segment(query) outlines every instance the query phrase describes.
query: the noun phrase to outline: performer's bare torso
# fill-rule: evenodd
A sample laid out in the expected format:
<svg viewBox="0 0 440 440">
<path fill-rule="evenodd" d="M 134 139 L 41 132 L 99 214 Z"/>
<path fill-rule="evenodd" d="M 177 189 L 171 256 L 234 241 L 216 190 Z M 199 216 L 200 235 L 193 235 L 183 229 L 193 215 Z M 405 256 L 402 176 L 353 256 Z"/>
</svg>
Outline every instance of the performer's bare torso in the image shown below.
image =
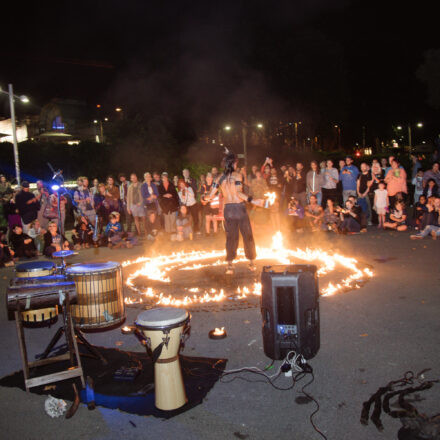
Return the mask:
<svg viewBox="0 0 440 440">
<path fill-rule="evenodd" d="M 224 204 L 234 204 L 243 203 L 247 200 L 247 196 L 242 191 L 242 175 L 235 171 L 231 174 L 226 176 L 222 180 L 220 177 L 218 181 L 220 184 L 219 188 L 222 192 L 224 200 Z"/>
</svg>

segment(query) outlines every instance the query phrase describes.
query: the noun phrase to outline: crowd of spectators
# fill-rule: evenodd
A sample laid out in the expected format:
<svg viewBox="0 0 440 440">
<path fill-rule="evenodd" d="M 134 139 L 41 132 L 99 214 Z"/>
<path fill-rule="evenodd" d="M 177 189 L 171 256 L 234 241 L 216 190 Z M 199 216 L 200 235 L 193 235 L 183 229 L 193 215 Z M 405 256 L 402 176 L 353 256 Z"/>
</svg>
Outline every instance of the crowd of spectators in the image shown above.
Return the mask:
<svg viewBox="0 0 440 440">
<path fill-rule="evenodd" d="M 167 172 L 145 172 L 142 182 L 135 173 L 128 175 L 108 176 L 104 183 L 95 178 L 91 187 L 87 177 L 78 177 L 76 189 L 69 191 L 50 191 L 42 181 L 37 181 L 35 190 L 31 192 L 29 183 L 23 180 L 21 187 L 13 189 L 4 176 L 0 176 L 0 265 L 13 265 L 17 259 L 34 257 L 43 254 L 50 258 L 55 251 L 103 246 L 112 248 L 136 246 L 142 240 L 154 241 L 161 234 L 173 241 L 192 240 L 196 237 L 218 235 L 223 217 L 222 194 L 208 200 L 204 199 L 219 176 L 218 167 L 213 167 L 207 174 L 194 178 L 187 169 L 182 170 L 182 175 L 170 177 Z M 283 229 L 293 234 L 324 231 L 345 234 L 366 233 L 368 226 L 399 231 L 413 229 L 412 239 L 440 236 L 439 214 L 440 206 L 440 169 L 437 161 L 424 171 L 417 157 L 412 155 L 412 168 L 407 172 L 394 156 L 361 162 L 359 168 L 355 165 L 352 157 L 348 156 L 336 164 L 330 159 L 320 163 L 314 160 L 307 165 L 300 162 L 276 166 L 269 156 L 261 166 L 253 165 L 250 170 L 239 169 L 243 176 L 243 190 L 255 199 L 268 199 L 268 194 L 276 194 L 275 199 L 264 207 L 248 206 L 253 227 L 270 227 L 275 231 Z M 73 211 L 74 227 L 70 234 L 64 234 L 66 215 Z"/>
</svg>

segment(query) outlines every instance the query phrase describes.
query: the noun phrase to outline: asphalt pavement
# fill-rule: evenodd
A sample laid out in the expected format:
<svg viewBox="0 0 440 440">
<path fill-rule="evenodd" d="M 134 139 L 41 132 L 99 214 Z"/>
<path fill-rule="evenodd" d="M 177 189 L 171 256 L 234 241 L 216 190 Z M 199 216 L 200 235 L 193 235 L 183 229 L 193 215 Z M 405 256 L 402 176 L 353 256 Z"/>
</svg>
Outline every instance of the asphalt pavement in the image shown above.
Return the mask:
<svg viewBox="0 0 440 440">
<path fill-rule="evenodd" d="M 320 409 L 313 420 L 328 439 L 396 439 L 401 422 L 383 414 L 384 432 L 378 432 L 372 423 L 364 427 L 359 421 L 362 404 L 381 386 L 401 377 L 406 370 L 417 372 L 430 367 L 427 378 L 440 378 L 440 318 L 440 265 L 440 243 L 430 239 L 411 241 L 408 233 L 387 232 L 371 229 L 367 234 L 344 236 L 322 233 L 298 236 L 291 240 L 291 246 L 317 246 L 351 256 L 371 266 L 375 276 L 361 288 L 320 299 L 321 331 L 321 347 L 316 357 L 310 361 L 316 379 L 307 389 L 319 403 Z M 91 412 L 83 404 L 72 419 L 50 419 L 43 410 L 46 397 L 24 392 L 20 389 L 0 387 L 0 439 L 53 439 L 75 440 L 82 439 L 105 440 L 150 438 L 177 439 L 321 439 L 313 429 L 309 418 L 316 404 L 299 399 L 303 380 L 291 391 L 276 390 L 256 376 L 248 374 L 232 380 L 232 376 L 216 383 L 201 405 L 168 420 L 139 416 L 100 407 Z M 258 307 L 239 310 L 192 313 L 191 334 L 183 353 L 191 356 L 224 357 L 228 359 L 227 369 L 255 366 L 263 368 L 272 362 L 264 355 L 261 334 L 261 319 Z M 131 249 L 110 250 L 106 248 L 83 250 L 70 262 L 107 261 L 124 261 L 142 255 L 162 254 L 188 246 L 201 249 L 221 249 L 224 243 L 222 232 L 217 239 L 199 239 L 190 244 L 150 243 Z M 1 354 L 0 377 L 21 369 L 15 323 L 8 320 L 4 305 L 0 310 Z M 142 347 L 133 336 L 124 336 L 117 329 L 87 335 L 89 341 L 96 345 L 140 352 Z M 414 404 L 421 411 L 431 416 L 440 412 L 440 383 L 430 390 L 419 393 Z M 50 328 L 25 330 L 31 358 L 45 348 L 57 326 Z M 208 338 L 209 329 L 225 326 L 229 335 L 226 339 L 214 341 Z M 14 270 L 6 268 L 0 270 L 0 291 L 3 296 Z M 127 322 L 132 323 L 140 311 L 134 308 L 127 308 Z M 276 384 L 286 387 L 292 382 L 290 378 L 281 376 Z M 257 245 L 267 240 L 267 233 L 256 236 Z"/>
</svg>

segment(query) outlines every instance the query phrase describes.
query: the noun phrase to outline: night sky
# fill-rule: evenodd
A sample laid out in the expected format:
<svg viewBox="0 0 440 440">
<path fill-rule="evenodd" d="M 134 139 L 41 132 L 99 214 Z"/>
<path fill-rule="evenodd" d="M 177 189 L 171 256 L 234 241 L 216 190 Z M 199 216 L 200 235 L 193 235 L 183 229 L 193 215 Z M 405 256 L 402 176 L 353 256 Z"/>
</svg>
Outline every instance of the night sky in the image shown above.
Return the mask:
<svg viewBox="0 0 440 440">
<path fill-rule="evenodd" d="M 304 121 L 318 131 L 337 123 L 343 125 L 346 141 L 359 141 L 362 125 L 366 125 L 369 136 L 385 136 L 393 124 L 422 120 L 428 123 L 435 120 L 436 113 L 427 103 L 427 87 L 415 76 L 427 50 L 440 48 L 435 14 L 420 3 L 334 0 L 280 1 L 165 1 L 84 1 L 33 2 L 30 6 L 18 4 L 12 12 L 14 19 L 7 22 L 4 10 L 0 85 L 4 88 L 12 81 L 17 93 L 31 97 L 33 112 L 54 97 L 79 99 L 111 109 L 118 104 L 129 115 L 140 113 L 146 116 L 162 115 L 196 133 L 207 130 L 214 130 L 226 121 L 255 118 Z M 0 103 L 0 112 L 7 117 L 8 107 L 4 97 Z"/>
</svg>

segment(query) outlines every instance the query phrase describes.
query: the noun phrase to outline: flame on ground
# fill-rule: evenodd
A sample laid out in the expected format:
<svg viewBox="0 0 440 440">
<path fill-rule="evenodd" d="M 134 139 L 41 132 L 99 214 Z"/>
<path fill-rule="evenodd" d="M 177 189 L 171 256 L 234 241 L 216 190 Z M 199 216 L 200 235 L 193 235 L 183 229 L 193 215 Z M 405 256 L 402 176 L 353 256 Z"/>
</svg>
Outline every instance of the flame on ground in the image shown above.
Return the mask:
<svg viewBox="0 0 440 440">
<path fill-rule="evenodd" d="M 250 295 L 261 296 L 262 284 L 256 281 L 252 287 L 246 286 L 238 287 L 235 296 L 227 297 L 223 290 L 210 289 L 203 291 L 198 287 L 190 287 L 185 289 L 189 294 L 181 298 L 176 298 L 171 295 L 165 295 L 149 287 L 145 290 L 135 287 L 134 280 L 139 276 L 169 284 L 170 280 L 168 273 L 174 270 L 198 270 L 205 267 L 224 265 L 225 261 L 221 260 L 224 256 L 224 250 L 202 251 L 180 252 L 162 256 L 152 257 L 141 257 L 135 260 L 123 262 L 121 266 L 126 267 L 133 264 L 143 263 L 142 268 L 129 275 L 126 284 L 135 292 L 141 295 L 140 300 L 128 297 L 124 298 L 127 305 L 137 304 L 142 301 L 142 296 L 155 300 L 157 305 L 170 306 L 188 306 L 192 304 L 203 303 L 220 302 L 229 299 L 239 300 L 244 299 Z M 292 259 L 298 259 L 308 263 L 315 263 L 319 268 L 317 274 L 322 276 L 334 270 L 338 266 L 350 271 L 351 274 L 336 284 L 329 282 L 327 286 L 321 288 L 321 296 L 327 296 L 360 287 L 367 279 L 373 277 L 373 272 L 367 267 L 361 269 L 356 259 L 338 254 L 331 254 L 321 249 L 286 249 L 283 244 L 283 238 L 281 232 L 277 232 L 272 239 L 271 248 L 263 248 L 257 247 L 257 260 L 273 260 L 280 264 L 290 264 Z M 234 263 L 246 261 L 243 249 L 239 249 L 237 257 Z"/>
</svg>

